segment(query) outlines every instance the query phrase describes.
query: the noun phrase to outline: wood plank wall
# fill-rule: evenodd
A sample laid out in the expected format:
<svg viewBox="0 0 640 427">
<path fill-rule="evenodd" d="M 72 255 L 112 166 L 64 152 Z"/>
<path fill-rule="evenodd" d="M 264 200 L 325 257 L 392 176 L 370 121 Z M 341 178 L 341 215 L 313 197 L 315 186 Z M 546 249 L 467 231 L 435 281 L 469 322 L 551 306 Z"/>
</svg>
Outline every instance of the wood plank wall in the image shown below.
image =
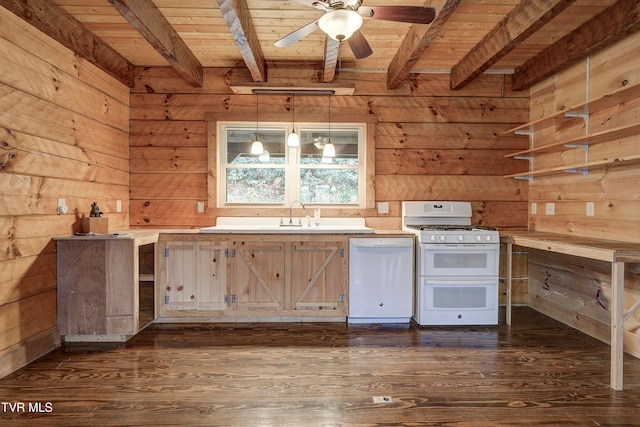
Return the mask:
<svg viewBox="0 0 640 427">
<path fill-rule="evenodd" d="M 501 178 L 505 174 L 519 172 L 527 168 L 521 161 L 503 158 L 504 154 L 528 147 L 526 138 L 502 134 L 510 127 L 528 120 L 529 93 L 513 92 L 509 76 L 485 75 L 461 91 L 449 91 L 449 75 L 427 74 L 414 75 L 397 90 L 387 91 L 385 74 L 344 73 L 338 75 L 336 83 L 355 84 L 354 96 L 335 96 L 331 102 L 331 116 L 373 114 L 377 116 L 375 135 L 375 201 L 390 201 L 390 214 L 379 215 L 375 209 L 323 209 L 323 216 L 361 216 L 374 228 L 400 229 L 401 202 L 405 200 L 452 200 L 471 201 L 473 205 L 473 221 L 502 229 L 525 228 L 527 215 L 527 183 Z M 250 81 L 249 73 L 241 69 L 206 69 L 203 88 L 195 89 L 186 84 L 169 68 L 137 70 L 136 85 L 131 94 L 131 225 L 155 227 L 198 227 L 214 225 L 217 216 L 237 216 L 265 215 L 262 209 L 220 209 L 209 205 L 203 215 L 196 212 L 197 200 L 208 200 L 207 175 L 207 130 L 205 114 L 255 117 L 256 99 L 251 95 L 234 95 L 229 84 Z M 307 85 L 318 81 L 318 70 L 270 70 L 269 82 Z M 260 114 L 281 114 L 284 122 L 291 121 L 292 99 L 287 96 L 260 95 Z M 324 97 L 297 96 L 295 100 L 296 116 L 313 115 L 328 118 L 328 100 Z M 526 302 L 526 281 L 520 281 L 521 286 L 515 285 L 515 302 Z M 286 209 L 272 209 L 267 215 L 275 216 L 289 215 Z M 515 277 L 526 277 L 525 262 Z"/>
<path fill-rule="evenodd" d="M 91 202 L 97 201 L 113 229 L 128 228 L 128 149 L 129 89 L 88 63 L 79 59 L 71 52 L 0 7 L 0 215 L 0 378 L 53 348 L 60 342 L 56 324 L 56 258 L 54 237 L 80 231 L 81 217 L 89 215 Z M 65 198 L 69 211 L 67 215 L 57 215 L 57 198 Z M 116 199 L 122 200 L 123 213 L 115 214 Z"/>
<path fill-rule="evenodd" d="M 587 177 L 577 174 L 560 174 L 534 179 L 529 188 L 530 203 L 537 203 L 537 215 L 529 214 L 529 227 L 534 230 L 640 243 L 640 224 L 638 220 L 640 191 L 640 165 L 630 164 L 590 170 Z M 567 324 L 571 325 L 604 341 L 608 341 L 609 330 L 610 266 L 606 263 L 587 263 L 582 260 L 531 251 L 529 258 L 529 305 Z M 536 86 L 531 93 L 531 120 L 536 119 L 572 105 L 629 87 L 640 84 L 640 59 L 637 54 L 637 47 L 640 43 L 640 34 L 636 34 Z M 637 122 L 640 111 L 640 101 L 632 100 L 599 113 L 594 110 L 589 125 L 591 133 Z M 640 135 L 634 135 L 590 147 L 589 160 L 640 153 Z M 636 331 L 640 331 L 640 314 L 636 313 L 625 322 L 625 349 L 640 358 L 640 338 Z M 626 273 L 625 307 L 629 309 L 640 297 L 640 276 L 637 265 L 628 265 Z M 544 141 L 557 137 L 563 139 L 569 135 L 584 134 L 584 121 L 576 123 L 569 121 L 552 128 L 554 134 L 545 135 Z M 559 161 L 573 162 L 570 150 L 563 150 L 553 154 L 552 158 L 544 156 L 535 159 L 538 168 Z M 545 215 L 546 202 L 555 202 L 555 215 Z M 586 216 L 586 202 L 594 202 L 595 214 L 591 217 Z M 543 144 L 543 139 L 536 136 L 536 141 Z"/>
</svg>

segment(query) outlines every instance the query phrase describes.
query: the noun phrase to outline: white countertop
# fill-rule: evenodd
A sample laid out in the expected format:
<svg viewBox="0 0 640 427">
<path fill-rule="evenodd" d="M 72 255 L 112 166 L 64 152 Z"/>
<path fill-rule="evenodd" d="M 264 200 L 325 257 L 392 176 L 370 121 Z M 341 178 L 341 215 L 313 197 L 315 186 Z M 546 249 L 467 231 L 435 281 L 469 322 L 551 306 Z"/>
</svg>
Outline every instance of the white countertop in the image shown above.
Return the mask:
<svg viewBox="0 0 640 427">
<path fill-rule="evenodd" d="M 294 225 L 290 227 L 288 217 L 219 217 L 216 221 L 216 226 L 201 228 L 199 232 L 206 233 L 241 233 L 264 234 L 353 234 L 374 233 L 374 229 L 365 226 L 364 218 L 321 218 L 319 225 L 314 225 L 314 219 L 294 217 L 292 221 Z"/>
</svg>

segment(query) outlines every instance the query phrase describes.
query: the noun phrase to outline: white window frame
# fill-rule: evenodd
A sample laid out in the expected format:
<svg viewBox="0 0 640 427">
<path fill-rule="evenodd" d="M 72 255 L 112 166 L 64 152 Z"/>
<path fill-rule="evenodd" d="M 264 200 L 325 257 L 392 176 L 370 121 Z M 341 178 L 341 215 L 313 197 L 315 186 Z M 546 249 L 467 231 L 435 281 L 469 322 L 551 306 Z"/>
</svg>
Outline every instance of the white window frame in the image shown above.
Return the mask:
<svg viewBox="0 0 640 427">
<path fill-rule="evenodd" d="M 331 132 L 342 129 L 356 129 L 358 134 L 358 166 L 352 165 L 324 164 L 318 165 L 304 165 L 300 163 L 300 152 L 299 147 L 286 147 L 286 137 L 293 129 L 291 123 L 283 122 L 259 122 L 259 129 L 276 129 L 284 131 L 285 139 L 285 165 L 278 164 L 259 166 L 252 166 L 246 165 L 241 167 L 272 168 L 285 168 L 285 194 L 283 203 L 232 203 L 226 201 L 227 190 L 226 186 L 227 154 L 227 128 L 244 128 L 255 129 L 256 125 L 255 121 L 217 121 L 216 126 L 216 154 L 217 176 L 216 189 L 217 196 L 216 207 L 221 208 L 250 207 L 271 208 L 279 208 L 290 206 L 293 201 L 300 199 L 300 169 L 358 169 L 358 201 L 354 203 L 334 203 L 330 204 L 316 203 L 304 203 L 312 206 L 334 208 L 344 208 L 363 209 L 367 207 L 369 197 L 367 193 L 367 171 L 368 163 L 367 142 L 368 138 L 367 133 L 368 128 L 367 123 L 350 123 L 343 122 L 331 123 Z M 295 130 L 300 135 L 302 130 L 328 131 L 327 124 L 312 122 L 296 122 Z"/>
</svg>

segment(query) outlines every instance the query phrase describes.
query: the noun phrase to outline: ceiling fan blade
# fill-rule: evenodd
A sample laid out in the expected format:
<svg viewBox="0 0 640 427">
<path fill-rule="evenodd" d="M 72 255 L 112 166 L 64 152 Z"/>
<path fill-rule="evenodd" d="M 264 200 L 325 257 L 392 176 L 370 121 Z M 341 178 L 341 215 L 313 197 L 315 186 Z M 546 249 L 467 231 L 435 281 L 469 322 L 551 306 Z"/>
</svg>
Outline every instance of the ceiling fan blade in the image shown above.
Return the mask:
<svg viewBox="0 0 640 427">
<path fill-rule="evenodd" d="M 369 44 L 364 36 L 360 31 L 356 31 L 352 36 L 347 39 L 347 41 L 354 55 L 358 59 L 362 59 L 370 56 L 373 52 Z"/>
<path fill-rule="evenodd" d="M 367 7 L 363 6 L 358 9 L 358 13 L 365 19 L 373 19 L 400 22 L 422 24 L 428 24 L 432 22 L 436 15 L 435 9 L 432 7 L 410 6 L 377 6 Z"/>
<path fill-rule="evenodd" d="M 319 29 L 318 20 L 311 22 L 305 26 L 301 27 L 280 39 L 273 44 L 277 47 L 287 47 L 302 39 L 313 32 Z"/>
</svg>

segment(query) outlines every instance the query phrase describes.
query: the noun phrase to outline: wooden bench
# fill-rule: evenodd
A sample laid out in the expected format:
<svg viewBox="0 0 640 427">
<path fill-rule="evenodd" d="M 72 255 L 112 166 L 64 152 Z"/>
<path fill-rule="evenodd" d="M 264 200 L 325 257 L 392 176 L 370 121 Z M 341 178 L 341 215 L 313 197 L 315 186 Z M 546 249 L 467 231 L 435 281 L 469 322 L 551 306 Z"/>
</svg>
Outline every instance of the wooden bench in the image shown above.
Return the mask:
<svg viewBox="0 0 640 427">
<path fill-rule="evenodd" d="M 640 300 L 625 313 L 623 304 L 624 290 L 624 273 L 625 263 L 640 263 L 640 244 L 572 236 L 568 235 L 531 231 L 511 231 L 501 236 L 507 247 L 507 296 L 506 319 L 507 324 L 511 324 L 512 253 L 512 245 L 516 245 L 524 247 L 608 262 L 611 263 L 611 275 L 612 297 L 610 314 L 611 360 L 611 388 L 615 390 L 623 390 L 623 322 L 640 307 Z"/>
</svg>

